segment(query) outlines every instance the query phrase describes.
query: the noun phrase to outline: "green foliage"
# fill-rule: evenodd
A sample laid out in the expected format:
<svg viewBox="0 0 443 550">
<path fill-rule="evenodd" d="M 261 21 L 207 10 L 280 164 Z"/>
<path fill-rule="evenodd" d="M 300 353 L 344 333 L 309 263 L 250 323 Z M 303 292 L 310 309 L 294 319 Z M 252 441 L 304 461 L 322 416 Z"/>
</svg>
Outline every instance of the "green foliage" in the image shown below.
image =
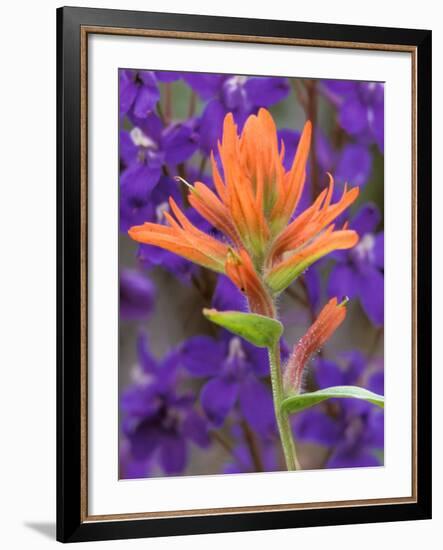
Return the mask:
<svg viewBox="0 0 443 550">
<path fill-rule="evenodd" d="M 214 309 L 204 309 L 203 313 L 209 320 L 218 325 L 243 338 L 256 346 L 270 348 L 276 345 L 282 335 L 283 329 L 283 325 L 277 320 L 258 314 L 233 311 L 228 311 L 220 312 Z"/>
<path fill-rule="evenodd" d="M 285 412 L 290 414 L 299 412 L 304 409 L 308 408 L 328 399 L 335 398 L 352 398 L 365 400 L 384 409 L 384 396 L 379 395 L 360 387 L 354 386 L 335 386 L 309 393 L 299 394 L 295 394 L 285 398 L 282 402 L 282 408 Z"/>
</svg>

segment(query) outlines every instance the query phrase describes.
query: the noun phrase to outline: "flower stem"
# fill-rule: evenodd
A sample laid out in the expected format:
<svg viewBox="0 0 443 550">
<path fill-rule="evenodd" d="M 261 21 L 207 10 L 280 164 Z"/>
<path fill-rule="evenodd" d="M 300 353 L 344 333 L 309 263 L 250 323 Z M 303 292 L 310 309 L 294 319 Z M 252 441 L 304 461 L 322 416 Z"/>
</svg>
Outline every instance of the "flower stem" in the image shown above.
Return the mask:
<svg viewBox="0 0 443 550">
<path fill-rule="evenodd" d="M 164 84 L 165 92 L 165 106 L 164 113 L 167 125 L 171 122 L 172 116 L 172 89 L 171 84 L 172 83 L 168 82 Z"/>
<path fill-rule="evenodd" d="M 277 424 L 279 432 L 287 469 L 290 471 L 301 469 L 298 461 L 294 442 L 288 414 L 283 411 L 281 405 L 284 397 L 280 359 L 280 355 L 279 342 L 271 348 L 268 348 L 270 368 L 274 407 Z"/>
<path fill-rule="evenodd" d="M 317 116 L 318 105 L 317 96 L 317 83 L 315 79 L 309 79 L 305 81 L 305 86 L 307 94 L 307 105 L 306 114 L 308 118 L 312 123 L 312 140 L 313 146 L 311 152 L 311 176 L 313 201 L 317 197 L 321 190 L 317 158 L 317 148 L 315 136 L 316 132 Z"/>
</svg>

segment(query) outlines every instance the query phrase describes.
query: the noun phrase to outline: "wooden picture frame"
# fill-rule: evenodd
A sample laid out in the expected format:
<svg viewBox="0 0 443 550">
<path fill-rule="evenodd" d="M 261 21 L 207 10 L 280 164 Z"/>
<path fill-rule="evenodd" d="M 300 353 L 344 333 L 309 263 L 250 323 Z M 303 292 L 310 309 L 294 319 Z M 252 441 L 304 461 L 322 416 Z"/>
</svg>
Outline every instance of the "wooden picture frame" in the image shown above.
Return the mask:
<svg viewBox="0 0 443 550">
<path fill-rule="evenodd" d="M 57 254 L 58 300 L 57 343 L 57 539 L 63 542 L 254 530 L 422 519 L 431 518 L 431 144 L 431 31 L 311 23 L 79 8 L 58 8 L 57 13 L 57 184 L 58 201 Z M 91 516 L 88 512 L 88 264 L 87 248 L 88 218 L 94 213 L 88 207 L 88 70 L 88 37 L 92 34 L 138 36 L 192 40 L 351 49 L 409 53 L 412 66 L 412 257 L 412 396 L 412 493 L 409 497 L 303 504 L 291 504 L 149 513 Z"/>
</svg>

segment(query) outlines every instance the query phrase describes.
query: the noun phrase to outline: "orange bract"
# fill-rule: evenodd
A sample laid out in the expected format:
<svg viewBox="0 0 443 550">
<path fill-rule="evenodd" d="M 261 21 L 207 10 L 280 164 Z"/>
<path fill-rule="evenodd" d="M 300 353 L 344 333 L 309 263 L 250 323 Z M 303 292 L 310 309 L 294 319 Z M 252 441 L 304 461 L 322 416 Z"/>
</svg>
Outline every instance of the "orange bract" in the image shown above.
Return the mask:
<svg viewBox="0 0 443 550">
<path fill-rule="evenodd" d="M 310 357 L 326 343 L 338 327 L 344 320 L 346 316 L 346 308 L 344 303 L 338 304 L 337 298 L 333 298 L 323 308 L 315 321 L 304 336 L 299 340 L 290 357 L 284 371 L 284 385 L 287 392 L 292 393 L 299 393 L 301 389 L 302 379 L 304 369 Z"/>
<path fill-rule="evenodd" d="M 248 298 L 249 305 L 251 310 L 273 318 L 275 314 L 274 305 L 268 293 L 256 271 L 249 256 L 245 250 L 240 250 L 239 255 L 230 250 L 226 261 L 226 274 L 234 283 Z"/>
<path fill-rule="evenodd" d="M 246 295 L 252 310 L 269 315 L 268 303 L 272 303 L 272 296 L 282 291 L 304 270 L 316 260 L 335 249 L 353 247 L 358 239 L 357 233 L 346 228 L 335 230 L 331 222 L 345 210 L 358 197 L 358 188 L 345 190 L 337 203 L 331 204 L 334 185 L 331 175 L 328 189 L 323 191 L 310 207 L 292 220 L 304 187 L 312 130 L 309 120 L 305 125 L 291 167 L 287 172 L 283 166 L 284 146 L 279 147 L 276 125 L 267 109 L 260 109 L 257 115 L 250 115 L 240 136 L 231 112 L 224 119 L 222 142 L 218 144 L 222 173 L 215 158 L 210 155 L 215 192 L 202 182 L 190 185 L 189 204 L 226 237 L 226 244 L 195 228 L 171 198 L 170 205 L 175 218 L 165 211 L 167 225 L 147 223 L 129 229 L 129 235 L 136 241 L 159 246 L 218 272 L 225 272 Z"/>
</svg>

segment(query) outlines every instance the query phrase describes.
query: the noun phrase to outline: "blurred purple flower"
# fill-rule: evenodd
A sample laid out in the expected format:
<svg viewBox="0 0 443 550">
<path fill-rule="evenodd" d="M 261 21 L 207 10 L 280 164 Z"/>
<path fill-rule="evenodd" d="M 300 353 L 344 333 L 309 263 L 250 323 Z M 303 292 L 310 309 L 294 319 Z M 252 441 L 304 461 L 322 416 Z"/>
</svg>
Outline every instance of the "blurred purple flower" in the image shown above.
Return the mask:
<svg viewBox="0 0 443 550">
<path fill-rule="evenodd" d="M 221 138 L 223 121 L 226 114 L 232 112 L 240 131 L 248 116 L 253 113 L 257 112 L 260 107 L 268 107 L 282 100 L 288 95 L 290 88 L 286 78 L 274 77 L 253 77 L 234 75 L 217 75 L 192 73 L 184 75 L 184 79 L 201 98 L 208 101 L 201 116 L 199 129 L 200 133 L 200 147 L 207 155 L 212 151 L 217 155 L 217 140 Z"/>
<path fill-rule="evenodd" d="M 137 460 L 132 457 L 128 440 L 120 440 L 119 457 L 119 479 L 138 479 L 146 477 L 149 475 L 150 467 L 150 460 Z"/>
<path fill-rule="evenodd" d="M 188 454 L 188 445 L 191 441 L 201 447 L 209 446 L 209 438 L 206 423 L 194 408 L 195 397 L 191 392 L 179 393 L 177 389 L 178 376 L 177 371 L 180 361 L 180 352 L 174 348 L 162 360 L 157 361 L 150 352 L 145 335 L 140 335 L 138 341 L 138 355 L 140 369 L 137 382 L 125 390 L 121 398 L 121 409 L 124 415 L 122 428 L 123 433 L 129 443 L 131 458 L 138 462 L 155 458 L 166 474 L 177 474 L 183 472 L 186 466 Z"/>
<path fill-rule="evenodd" d="M 120 318 L 124 320 L 139 320 L 146 319 L 152 312 L 154 306 L 155 294 L 155 288 L 151 281 L 143 275 L 137 271 L 128 269 L 123 269 L 119 275 L 119 310 Z"/>
<path fill-rule="evenodd" d="M 371 174 L 372 168 L 372 157 L 366 145 L 347 143 L 340 152 L 334 173 L 334 177 L 337 182 L 343 184 L 347 183 L 353 186 L 362 186 L 367 182 Z"/>
<path fill-rule="evenodd" d="M 187 260 L 175 254 L 156 246 L 141 244 L 138 249 L 137 256 L 143 267 L 150 269 L 157 267 L 161 267 L 176 277 L 183 283 L 189 283 L 192 276 L 199 272 L 199 267 Z M 144 221 L 159 223 L 165 223 L 164 212 L 170 210 L 168 199 L 172 196 L 177 203 L 183 207 L 182 197 L 180 191 L 179 185 L 176 181 L 169 177 L 162 176 L 151 194 L 146 212 Z M 195 226 L 209 234 L 213 230 L 208 222 L 204 219 L 193 209 L 186 209 L 186 214 Z"/>
<path fill-rule="evenodd" d="M 203 100 L 207 100 L 215 96 L 219 91 L 224 81 L 228 76 L 221 74 L 187 72 L 183 74 L 183 79 Z"/>
<path fill-rule="evenodd" d="M 326 468 L 342 468 L 376 466 L 382 465 L 376 451 L 382 451 L 384 446 L 384 417 L 383 410 L 369 403 L 355 399 L 335 399 L 327 401 L 327 405 L 316 406 L 295 416 L 294 423 L 294 430 L 297 440 L 301 442 L 314 443 L 329 447 L 329 457 L 325 465 Z M 316 360 L 315 375 L 319 389 L 339 385 L 363 385 L 374 391 L 383 391 L 383 371 L 377 371 L 363 384 L 365 371 L 365 360 L 359 352 L 352 352 L 341 356 L 338 363 L 323 359 Z"/>
<path fill-rule="evenodd" d="M 151 210 L 150 199 L 150 194 L 158 182 L 161 175 L 161 169 L 164 159 L 163 154 L 152 141 L 141 138 L 140 130 L 133 128 L 131 135 L 123 130 L 120 135 L 120 153 L 122 169 L 120 176 L 120 227 L 122 231 L 126 231 L 135 223 L 143 223 L 149 215 Z"/>
<path fill-rule="evenodd" d="M 152 113 L 143 119 L 133 117 L 132 121 L 135 125 L 130 131 L 120 130 L 120 161 L 121 165 L 120 186 L 120 220 L 121 230 L 125 231 L 133 225 L 140 224 L 152 218 L 154 214 L 151 198 L 152 192 L 159 182 L 162 175 L 162 167 L 165 165 L 174 167 L 190 158 L 197 149 L 198 145 L 198 136 L 195 131 L 195 120 L 191 119 L 184 123 L 175 123 L 165 128 L 157 115 Z"/>
<path fill-rule="evenodd" d="M 125 116 L 131 109 L 135 116 L 140 118 L 144 118 L 150 113 L 160 97 L 160 95 L 155 74 L 150 71 L 141 71 L 122 69 L 119 72 L 119 94 L 120 114 Z"/>
<path fill-rule="evenodd" d="M 206 336 L 198 336 L 191 338 L 184 343 L 182 350 L 182 363 L 192 376 L 210 378 L 203 386 L 200 396 L 202 406 L 207 416 L 215 427 L 220 427 L 234 407 L 238 404 L 243 417 L 255 431 L 265 436 L 273 431 L 275 426 L 272 397 L 270 390 L 260 379 L 269 375 L 268 359 L 266 351 L 227 333 L 223 333 L 223 338 L 219 340 Z"/>
<path fill-rule="evenodd" d="M 178 80 L 182 77 L 182 73 L 178 71 L 155 71 L 155 75 L 158 81 L 166 83 L 172 82 Z"/>
<path fill-rule="evenodd" d="M 358 297 L 364 310 L 372 323 L 378 326 L 383 325 L 384 319 L 384 232 L 375 232 L 381 218 L 379 210 L 374 204 L 366 203 L 358 212 L 350 224 L 351 228 L 357 231 L 360 237 L 359 243 L 352 249 L 335 253 L 336 262 L 329 276 L 328 291 L 329 296 L 347 296 L 351 298 Z"/>
<path fill-rule="evenodd" d="M 219 311 L 227 311 L 231 310 L 242 311 L 247 311 L 247 302 L 245 297 L 229 278 L 223 275 L 219 275 L 218 278 L 217 283 L 212 300 L 211 306 Z"/>
<path fill-rule="evenodd" d="M 375 141 L 382 153 L 384 148 L 384 83 L 368 82 L 325 80 L 323 84 L 323 89 L 328 98 L 335 104 L 338 110 L 338 120 L 343 129 L 361 143 L 368 144 Z"/>
<path fill-rule="evenodd" d="M 317 266 L 313 265 L 304 273 L 303 277 L 304 283 L 306 288 L 307 298 L 314 312 L 317 311 L 319 305 L 320 297 L 321 284 L 320 279 L 320 274 Z"/>
<path fill-rule="evenodd" d="M 143 266 L 149 269 L 151 269 L 158 266 L 161 267 L 185 284 L 189 283 L 193 274 L 197 272 L 198 268 L 190 262 L 172 253 L 154 246 L 141 244 L 137 253 L 137 257 Z"/>
</svg>

